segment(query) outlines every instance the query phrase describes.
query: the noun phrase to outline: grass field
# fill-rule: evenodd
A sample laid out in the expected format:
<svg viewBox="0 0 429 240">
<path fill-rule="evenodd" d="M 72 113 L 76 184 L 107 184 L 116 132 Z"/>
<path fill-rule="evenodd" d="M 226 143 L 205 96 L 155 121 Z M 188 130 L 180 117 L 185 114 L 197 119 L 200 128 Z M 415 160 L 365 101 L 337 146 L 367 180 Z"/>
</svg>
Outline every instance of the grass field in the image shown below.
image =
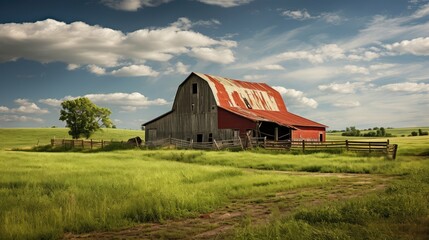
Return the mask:
<svg viewBox="0 0 429 240">
<path fill-rule="evenodd" d="M 64 128 L 28 128 L 14 129 L 16 128 L 8 129 L 0 128 L 0 149 L 6 149 L 24 147 L 31 147 L 37 145 L 43 145 L 50 144 L 50 140 L 53 138 L 63 138 L 72 139 L 68 134 L 68 129 Z M 114 140 L 125 141 L 133 137 L 139 136 L 144 140 L 144 131 L 138 130 L 108 129 L 105 128 L 100 131 L 95 132 L 93 136 L 91 136 L 92 139 L 103 140 Z"/>
<path fill-rule="evenodd" d="M 66 129 L 0 129 L 0 239 L 23 239 L 94 238 L 122 238 L 122 233 L 139 238 L 188 238 L 192 236 L 203 239 L 219 238 L 242 239 L 429 239 L 429 137 L 397 137 L 389 140 L 399 144 L 398 160 L 394 161 L 381 157 L 361 156 L 349 153 L 338 153 L 291 154 L 259 150 L 242 152 L 214 151 L 148 150 L 128 150 L 92 153 L 72 152 L 49 153 L 45 152 L 9 151 L 13 148 L 35 146 L 34 139 L 39 139 L 39 144 L 48 143 L 53 134 L 58 137 L 67 133 Z M 104 132 L 101 138 L 125 140 L 131 137 L 144 135 L 140 131 L 112 129 Z M 79 235 L 90 232 L 94 235 Z"/>
</svg>

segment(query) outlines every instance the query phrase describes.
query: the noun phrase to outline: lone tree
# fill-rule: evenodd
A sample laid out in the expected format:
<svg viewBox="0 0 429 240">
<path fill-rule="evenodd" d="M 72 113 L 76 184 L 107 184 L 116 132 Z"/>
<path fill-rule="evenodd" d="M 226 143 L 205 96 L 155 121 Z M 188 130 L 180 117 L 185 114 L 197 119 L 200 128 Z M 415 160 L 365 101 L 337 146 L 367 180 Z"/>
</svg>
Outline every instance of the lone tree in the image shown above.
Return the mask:
<svg viewBox="0 0 429 240">
<path fill-rule="evenodd" d="M 110 128 L 113 125 L 109 117 L 112 112 L 108 109 L 99 107 L 93 103 L 87 98 L 83 97 L 72 100 L 67 100 L 61 103 L 61 107 L 62 107 L 59 120 L 66 121 L 66 127 L 70 128 L 69 135 L 71 135 L 73 139 L 77 139 L 82 136 L 88 139 L 94 132 L 98 130 L 102 127 Z"/>
</svg>

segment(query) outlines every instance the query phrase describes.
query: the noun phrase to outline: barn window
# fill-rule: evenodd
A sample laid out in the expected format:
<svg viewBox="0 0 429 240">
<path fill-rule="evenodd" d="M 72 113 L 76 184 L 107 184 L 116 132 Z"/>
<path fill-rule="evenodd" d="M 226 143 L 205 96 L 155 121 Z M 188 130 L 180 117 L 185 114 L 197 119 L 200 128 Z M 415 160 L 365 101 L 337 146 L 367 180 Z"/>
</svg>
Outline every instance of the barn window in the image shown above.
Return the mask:
<svg viewBox="0 0 429 240">
<path fill-rule="evenodd" d="M 193 83 L 192 86 L 192 92 L 193 94 L 197 94 L 198 90 L 197 83 Z"/>
<path fill-rule="evenodd" d="M 234 129 L 233 132 L 233 138 L 235 139 L 239 137 L 240 130 L 236 129 Z"/>
<path fill-rule="evenodd" d="M 252 109 L 252 107 L 248 101 L 247 98 L 243 98 L 244 101 L 248 109 Z"/>
<path fill-rule="evenodd" d="M 203 134 L 197 134 L 197 142 L 203 142 Z"/>
<path fill-rule="evenodd" d="M 213 137 L 212 133 L 209 133 L 208 140 L 208 142 L 213 142 Z"/>
</svg>

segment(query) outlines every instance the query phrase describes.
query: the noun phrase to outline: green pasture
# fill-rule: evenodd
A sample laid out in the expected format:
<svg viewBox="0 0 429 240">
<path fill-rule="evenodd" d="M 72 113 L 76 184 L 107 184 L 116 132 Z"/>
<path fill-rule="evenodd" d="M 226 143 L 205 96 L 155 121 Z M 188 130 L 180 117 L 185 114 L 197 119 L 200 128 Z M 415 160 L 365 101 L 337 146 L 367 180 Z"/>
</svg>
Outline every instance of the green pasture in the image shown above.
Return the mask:
<svg viewBox="0 0 429 240">
<path fill-rule="evenodd" d="M 50 144 L 50 140 L 53 138 L 63 138 L 72 139 L 68 134 L 68 129 L 64 128 L 18 128 L 20 129 L 12 128 L 8 129 L 0 128 L 0 149 L 20 148 L 25 147 L 32 147 L 38 145 L 43 145 Z M 108 129 L 104 128 L 99 131 L 95 132 L 91 138 L 99 140 L 112 140 L 125 141 L 133 137 L 139 136 L 144 140 L 144 131 L 138 130 L 134 130 L 114 129 L 110 128 Z"/>
<path fill-rule="evenodd" d="M 236 152 L 220 151 L 172 150 L 168 149 L 148 150 L 119 150 L 107 152 L 36 152 L 27 150 L 39 141 L 39 145 L 48 144 L 52 137 L 64 137 L 67 129 L 0 129 L 0 239 L 59 239 L 67 232 L 81 233 L 119 229 L 147 222 L 162 222 L 169 219 L 180 219 L 197 216 L 225 206 L 238 199 L 263 199 L 276 193 L 293 189 L 297 191 L 311 187 L 328 187 L 342 180 L 338 177 L 322 175 L 306 175 L 305 172 L 376 174 L 380 176 L 396 178 L 382 192 L 334 204 L 313 208 L 300 208 L 287 217 L 280 217 L 274 214 L 269 223 L 254 226 L 251 219 L 244 219 L 241 226 L 225 237 L 236 239 L 427 239 L 429 231 L 429 136 L 390 138 L 391 143 L 399 144 L 398 159 L 393 161 L 379 156 L 367 156 L 350 153 L 320 153 L 307 154 L 257 150 Z M 143 137 L 143 131 L 109 129 L 95 135 L 93 139 L 111 139 L 124 140 L 137 136 Z M 303 174 L 286 174 L 281 171 L 299 171 Z M 15 148 L 25 148 L 27 151 L 10 151 Z M 259 169 L 266 171 L 253 171 Z"/>
</svg>

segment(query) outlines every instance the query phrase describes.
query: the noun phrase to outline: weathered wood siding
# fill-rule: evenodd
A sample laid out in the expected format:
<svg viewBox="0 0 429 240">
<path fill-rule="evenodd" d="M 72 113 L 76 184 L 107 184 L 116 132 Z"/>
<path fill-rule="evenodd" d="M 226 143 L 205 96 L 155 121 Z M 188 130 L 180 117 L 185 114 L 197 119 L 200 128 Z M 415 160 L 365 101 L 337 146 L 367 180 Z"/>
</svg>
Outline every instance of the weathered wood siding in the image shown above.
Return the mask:
<svg viewBox="0 0 429 240">
<path fill-rule="evenodd" d="M 202 134 L 203 136 L 202 141 L 209 141 L 209 134 L 212 134 L 212 139 L 225 139 L 232 135 L 232 130 L 228 129 L 218 130 L 218 109 L 212 92 L 206 81 L 201 79 L 195 75 L 191 75 L 188 79 L 183 82 L 179 87 L 172 107 L 173 111 L 166 115 L 146 125 L 146 141 L 166 138 L 170 137 L 187 140 L 194 139 L 192 140 L 197 141 L 197 135 Z M 197 93 L 193 93 L 193 84 L 197 84 Z"/>
</svg>

